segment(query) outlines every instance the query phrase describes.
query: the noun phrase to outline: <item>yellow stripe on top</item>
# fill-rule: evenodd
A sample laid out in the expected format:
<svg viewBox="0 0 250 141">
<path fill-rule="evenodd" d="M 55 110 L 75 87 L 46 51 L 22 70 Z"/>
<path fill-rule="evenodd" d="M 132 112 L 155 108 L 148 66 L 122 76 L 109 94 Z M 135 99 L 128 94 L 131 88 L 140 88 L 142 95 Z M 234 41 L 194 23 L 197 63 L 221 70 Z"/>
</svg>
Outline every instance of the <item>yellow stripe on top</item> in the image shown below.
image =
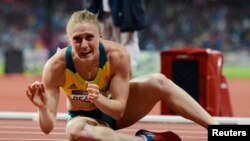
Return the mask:
<svg viewBox="0 0 250 141">
<path fill-rule="evenodd" d="M 84 106 L 82 107 L 86 107 L 89 109 L 82 109 L 84 110 L 88 110 L 96 108 L 94 104 L 93 104 L 87 100 L 86 81 L 77 73 L 73 63 L 72 56 L 72 47 L 68 45 L 66 53 L 66 78 L 64 86 L 62 87 L 65 92 L 70 100 L 75 100 L 79 101 L 80 100 Z M 96 76 L 94 80 L 92 81 L 87 81 L 95 84 L 99 85 L 99 90 L 104 96 L 108 97 L 111 96 L 107 93 L 111 76 L 110 64 L 108 61 L 105 50 L 102 44 L 100 42 L 99 47 L 100 54 L 99 59 L 99 68 Z"/>
</svg>

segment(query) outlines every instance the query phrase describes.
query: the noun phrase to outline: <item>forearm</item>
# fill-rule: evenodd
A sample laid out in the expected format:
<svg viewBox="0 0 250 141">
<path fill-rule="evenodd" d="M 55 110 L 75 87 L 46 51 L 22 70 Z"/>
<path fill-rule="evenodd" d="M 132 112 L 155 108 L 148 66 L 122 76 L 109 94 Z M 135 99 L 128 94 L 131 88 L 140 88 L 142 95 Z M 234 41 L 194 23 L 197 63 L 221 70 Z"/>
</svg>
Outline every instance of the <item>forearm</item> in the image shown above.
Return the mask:
<svg viewBox="0 0 250 141">
<path fill-rule="evenodd" d="M 46 108 L 48 107 L 41 107 L 43 108 L 39 108 L 39 124 L 41 129 L 45 134 L 49 134 L 52 130 L 54 126 L 54 124 L 56 120 L 56 115 L 53 115 L 52 112 L 48 111 L 50 110 Z"/>
<path fill-rule="evenodd" d="M 122 102 L 118 100 L 110 99 L 107 98 L 102 95 L 99 95 L 98 99 L 96 101 L 92 102 L 103 112 L 115 119 L 119 119 L 123 116 L 125 109 L 125 104 Z"/>
</svg>

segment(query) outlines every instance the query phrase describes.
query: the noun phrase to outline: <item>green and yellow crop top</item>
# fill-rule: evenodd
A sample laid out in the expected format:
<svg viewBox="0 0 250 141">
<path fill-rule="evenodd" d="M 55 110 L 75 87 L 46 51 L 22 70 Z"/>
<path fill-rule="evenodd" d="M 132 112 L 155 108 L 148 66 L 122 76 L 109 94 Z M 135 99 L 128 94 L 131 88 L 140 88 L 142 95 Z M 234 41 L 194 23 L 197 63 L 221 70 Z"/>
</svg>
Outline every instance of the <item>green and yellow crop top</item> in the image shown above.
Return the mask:
<svg viewBox="0 0 250 141">
<path fill-rule="evenodd" d="M 96 109 L 95 105 L 88 101 L 87 99 L 86 82 L 76 71 L 72 58 L 72 47 L 68 45 L 66 52 L 66 77 L 64 86 L 62 87 L 66 94 L 69 99 L 74 101 L 75 100 L 83 102 L 85 108 L 86 106 L 88 110 L 92 109 Z M 100 92 L 106 97 L 110 97 L 110 96 L 107 91 L 109 87 L 109 84 L 111 76 L 110 64 L 108 61 L 105 50 L 103 44 L 99 43 L 99 50 L 100 54 L 99 59 L 99 68 L 96 76 L 94 80 L 92 81 L 87 81 L 89 82 L 97 84 L 99 87 Z"/>
</svg>

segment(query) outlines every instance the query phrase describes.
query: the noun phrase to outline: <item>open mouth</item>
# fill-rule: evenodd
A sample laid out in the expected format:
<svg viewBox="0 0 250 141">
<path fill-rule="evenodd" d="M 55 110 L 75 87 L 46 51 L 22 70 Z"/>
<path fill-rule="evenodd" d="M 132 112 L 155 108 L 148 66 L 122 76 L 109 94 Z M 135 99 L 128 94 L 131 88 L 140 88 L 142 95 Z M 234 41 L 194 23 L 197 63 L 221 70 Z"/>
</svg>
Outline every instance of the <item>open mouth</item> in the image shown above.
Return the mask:
<svg viewBox="0 0 250 141">
<path fill-rule="evenodd" d="M 85 52 L 80 52 L 79 57 L 84 59 L 85 58 L 91 57 L 89 56 L 93 53 L 90 51 L 83 51 Z"/>
</svg>

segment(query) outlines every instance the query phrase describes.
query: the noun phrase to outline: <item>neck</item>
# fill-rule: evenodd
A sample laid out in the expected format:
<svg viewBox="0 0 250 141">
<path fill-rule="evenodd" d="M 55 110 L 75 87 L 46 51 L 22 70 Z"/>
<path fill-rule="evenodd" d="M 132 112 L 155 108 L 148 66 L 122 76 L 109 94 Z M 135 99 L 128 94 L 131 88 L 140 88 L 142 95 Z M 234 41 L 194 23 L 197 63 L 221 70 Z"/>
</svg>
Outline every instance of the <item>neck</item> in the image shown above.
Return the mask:
<svg viewBox="0 0 250 141">
<path fill-rule="evenodd" d="M 86 60 L 74 59 L 74 64 L 77 72 L 80 76 L 86 80 L 91 81 L 89 80 L 93 80 L 96 76 L 99 66 L 99 57 L 95 57 L 91 60 Z"/>
</svg>

